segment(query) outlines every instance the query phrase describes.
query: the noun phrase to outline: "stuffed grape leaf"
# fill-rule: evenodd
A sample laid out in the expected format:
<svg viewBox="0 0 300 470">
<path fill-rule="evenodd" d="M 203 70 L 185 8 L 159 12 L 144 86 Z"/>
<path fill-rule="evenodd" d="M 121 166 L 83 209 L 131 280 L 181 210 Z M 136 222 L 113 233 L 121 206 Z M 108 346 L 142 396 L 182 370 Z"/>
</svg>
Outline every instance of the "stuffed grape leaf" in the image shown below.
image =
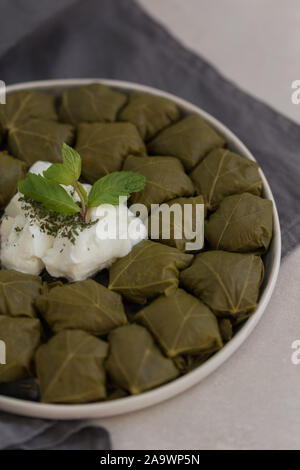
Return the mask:
<svg viewBox="0 0 300 470">
<path fill-rule="evenodd" d="M 105 287 L 95 281 L 91 280 L 81 281 L 54 287 L 45 295 L 40 296 L 36 302 L 38 310 L 54 332 L 58 332 L 63 329 L 79 329 L 95 335 L 105 335 L 112 329 L 127 323 L 127 319 L 125 313 L 122 301 L 121 296 Z"/>
<path fill-rule="evenodd" d="M 119 292 L 128 299 L 139 304 L 144 304 L 148 300 L 160 294 L 170 295 L 177 290 L 179 270 L 187 267 L 192 261 L 193 255 L 183 253 L 178 250 L 159 243 L 153 242 L 148 240 L 144 240 L 135 246 L 128 255 L 116 261 L 111 267 L 109 271 L 109 289 Z"/>
<path fill-rule="evenodd" d="M 38 160 L 54 162 L 60 162 L 62 159 L 62 144 L 65 142 L 71 145 L 73 138 L 73 128 L 68 124 L 63 124 L 53 121 L 48 121 L 35 119 L 31 119 L 9 130 L 8 142 L 11 153 L 15 156 L 24 161 L 30 166 Z"/>
<path fill-rule="evenodd" d="M 213 213 L 205 225 L 205 236 L 210 245 L 213 249 L 237 252 L 265 252 L 268 248 L 272 237 L 273 217 L 273 212 L 272 201 L 255 196 L 249 193 L 245 193 L 236 195 L 229 196 L 222 201 L 216 212 Z"/>
<path fill-rule="evenodd" d="M 219 325 L 221 336 L 224 342 L 227 342 L 232 339 L 233 333 L 232 323 L 231 323 L 230 319 L 226 318 L 221 318 L 223 319 L 220 319 Z"/>
<path fill-rule="evenodd" d="M 167 297 L 161 296 L 148 305 L 136 315 L 136 321 L 149 329 L 167 356 L 172 358 L 181 354 L 201 354 L 210 352 L 214 352 L 222 347 L 222 341 L 216 317 L 206 305 L 193 296 L 181 289 L 177 289 L 175 293 Z"/>
<path fill-rule="evenodd" d="M 14 318 L 7 316 L 0 315 L 0 339 L 5 343 L 6 349 L 6 364 L 0 364 L 0 382 L 9 382 L 28 377 L 33 375 L 32 365 L 35 352 L 40 343 L 41 329 L 40 322 L 38 319 L 30 318 Z"/>
<path fill-rule="evenodd" d="M 28 317 L 32 318 L 36 317 L 36 312 L 34 303 L 40 294 L 42 289 L 42 282 L 40 277 L 11 270 L 0 270 L 0 315 L 7 315 L 13 317 Z"/>
<path fill-rule="evenodd" d="M 203 196 L 199 195 L 200 196 L 187 198 L 183 197 L 174 199 L 165 203 L 165 204 L 174 209 L 174 204 L 178 204 L 181 209 L 181 217 L 178 218 L 179 223 L 178 223 L 171 208 L 169 219 L 166 216 L 164 211 L 164 221 L 163 219 L 161 210 L 152 211 L 151 215 L 148 218 L 148 235 L 152 240 L 156 240 L 167 245 L 177 248 L 182 251 L 187 251 L 187 243 L 191 242 L 195 237 L 192 235 L 196 232 L 198 237 L 203 229 L 204 217 L 198 217 L 196 212 L 198 204 L 204 204 Z M 205 215 L 205 209 L 201 211 L 201 215 Z M 188 232 L 183 232 L 185 227 Z M 187 206 L 190 206 L 189 210 L 187 210 Z M 168 236 L 168 238 L 163 238 L 163 236 Z M 190 237 L 184 236 L 190 234 Z M 196 219 L 198 223 L 196 225 Z"/>
<path fill-rule="evenodd" d="M 106 376 L 103 364 L 105 358 L 107 354 L 107 343 L 89 334 L 79 330 L 64 330 L 51 338 L 48 343 L 44 344 L 37 350 L 36 357 L 36 365 L 37 375 L 40 381 L 41 397 L 43 402 L 54 403 L 83 403 L 96 401 L 106 398 Z"/>
<path fill-rule="evenodd" d="M 248 192 L 258 196 L 261 194 L 262 186 L 262 181 L 258 169 L 258 164 L 225 149 L 220 148 L 212 150 L 196 168 L 192 172 L 190 176 L 194 183 L 198 193 L 203 195 L 208 210 L 215 210 L 218 205 L 226 196 Z"/>
<path fill-rule="evenodd" d="M 136 126 L 140 134 L 144 140 L 148 140 L 152 138 L 160 131 L 179 119 L 180 115 L 179 111 L 175 103 L 166 98 L 149 94 L 147 93 L 135 92 L 130 94 L 129 100 L 128 104 L 124 107 L 119 116 L 119 120 L 130 122 Z"/>
<path fill-rule="evenodd" d="M 173 157 L 141 157 L 129 156 L 126 160 L 123 169 L 129 171 L 138 172 L 146 177 L 146 185 L 145 189 L 133 195 L 131 199 L 133 203 L 138 203 L 146 205 L 149 210 L 152 204 L 160 204 L 171 199 L 182 196 L 192 196 L 195 192 L 193 184 L 190 178 L 185 173 L 182 165 L 180 161 Z"/>
<path fill-rule="evenodd" d="M 148 150 L 151 155 L 167 155 L 176 157 L 180 159 L 187 171 L 192 170 L 205 156 L 208 152 L 217 147 L 223 147 L 225 143 L 224 139 L 216 133 L 214 129 L 207 124 L 200 116 L 194 115 L 190 115 L 162 131 L 148 144 Z"/>
<path fill-rule="evenodd" d="M 111 378 L 118 386 L 127 390 L 133 394 L 137 394 L 155 387 L 178 377 L 178 371 L 171 359 L 164 357 L 156 345 L 150 333 L 144 327 L 137 325 L 126 325 L 112 331 L 109 335 L 109 354 L 106 363 L 106 368 Z"/>
<path fill-rule="evenodd" d="M 17 191 L 17 182 L 23 179 L 26 173 L 26 167 L 25 163 L 11 156 L 6 152 L 0 152 L 0 210 L 5 208 L 6 206 Z"/>
<path fill-rule="evenodd" d="M 75 125 L 81 122 L 110 122 L 115 121 L 119 109 L 127 102 L 127 96 L 102 84 L 94 83 L 86 86 L 67 89 L 62 95 L 62 100 L 59 113 L 59 117 L 61 121 L 70 123 Z"/>
<path fill-rule="evenodd" d="M 2 104 L 0 107 L 0 123 L 4 129 L 12 130 L 27 122 L 30 118 L 35 118 L 43 120 L 57 120 L 57 116 L 55 106 L 55 96 L 50 94 L 36 91 L 18 91 L 7 95 L 6 104 Z"/>
<path fill-rule="evenodd" d="M 255 310 L 259 294 L 259 289 L 263 280 L 264 270 L 263 262 L 259 256 L 252 254 L 229 253 L 222 251 L 209 251 L 197 254 L 194 261 L 190 267 L 180 273 L 180 281 L 184 288 L 191 292 L 206 304 L 218 315 L 230 317 Z"/>
<path fill-rule="evenodd" d="M 173 360 L 176 366 L 179 370 L 181 374 L 185 374 L 193 370 L 201 365 L 206 362 L 209 358 L 211 356 L 215 353 L 213 352 L 207 352 L 209 353 L 205 353 L 196 355 L 189 354 L 176 356 Z"/>
<path fill-rule="evenodd" d="M 112 388 L 110 391 L 109 389 L 107 393 L 107 397 L 106 399 L 110 401 L 111 400 L 113 400 L 123 398 L 129 395 L 128 392 L 120 388 Z"/>
<path fill-rule="evenodd" d="M 100 123 L 86 124 L 84 123 L 79 125 L 77 138 L 76 149 L 82 157 L 83 165 L 83 176 L 88 182 L 93 183 L 100 178 L 108 173 L 121 170 L 124 160 L 129 154 L 138 155 L 145 155 L 146 150 L 143 142 L 135 126 L 130 123 Z"/>
</svg>

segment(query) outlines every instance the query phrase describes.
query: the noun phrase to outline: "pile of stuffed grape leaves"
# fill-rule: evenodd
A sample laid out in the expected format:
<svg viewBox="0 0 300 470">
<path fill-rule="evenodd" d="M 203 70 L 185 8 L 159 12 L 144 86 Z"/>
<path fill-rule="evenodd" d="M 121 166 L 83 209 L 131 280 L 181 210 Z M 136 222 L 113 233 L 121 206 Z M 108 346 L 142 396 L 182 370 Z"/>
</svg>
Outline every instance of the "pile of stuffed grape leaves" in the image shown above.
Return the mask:
<svg viewBox="0 0 300 470">
<path fill-rule="evenodd" d="M 59 97 L 51 92 L 24 91 L 8 94 L 7 103 L 0 107 L 0 206 L 2 221 L 9 218 L 4 211 L 15 194 L 29 167 L 37 161 L 60 163 L 63 142 L 72 146 L 82 157 L 81 189 L 112 173 L 125 171 L 141 174 L 145 180 L 144 188 L 135 192 L 128 198 L 128 209 L 133 204 L 143 204 L 146 208 L 146 236 L 92 278 L 71 282 L 64 278 L 56 278 L 43 271 L 39 276 L 0 267 L 0 340 L 6 344 L 6 364 L 0 364 L 0 394 L 49 403 L 77 404 L 125 398 L 163 385 L 197 368 L 223 348 L 256 310 L 264 277 L 264 256 L 269 249 L 273 233 L 273 203 L 262 195 L 263 185 L 257 164 L 231 151 L 223 137 L 198 115 L 186 115 L 172 100 L 147 93 L 119 91 L 98 83 L 65 89 Z M 151 211 L 152 205 L 165 204 L 171 209 L 174 204 L 191 206 L 190 228 L 195 228 L 194 206 L 204 204 L 204 247 L 188 251 L 185 236 L 175 237 L 175 222 L 170 218 L 170 238 L 164 239 L 159 221 L 159 212 Z M 150 227 L 158 219 L 158 231 L 153 234 Z M 82 190 L 81 206 L 87 202 L 86 191 Z M 23 230 L 15 225 L 15 232 Z"/>
</svg>

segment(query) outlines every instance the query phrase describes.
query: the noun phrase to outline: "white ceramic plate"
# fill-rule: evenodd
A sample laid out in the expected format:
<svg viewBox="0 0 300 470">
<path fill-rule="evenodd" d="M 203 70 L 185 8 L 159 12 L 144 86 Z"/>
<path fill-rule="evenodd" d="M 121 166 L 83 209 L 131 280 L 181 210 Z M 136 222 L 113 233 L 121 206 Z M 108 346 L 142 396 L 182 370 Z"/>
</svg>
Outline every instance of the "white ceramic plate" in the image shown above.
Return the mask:
<svg viewBox="0 0 300 470">
<path fill-rule="evenodd" d="M 202 365 L 191 372 L 167 384 L 148 392 L 111 401 L 77 405 L 67 405 L 45 404 L 10 398 L 0 395 L 0 409 L 18 414 L 41 418 L 62 419 L 96 418 L 121 414 L 148 407 L 168 399 L 188 389 L 209 375 L 228 359 L 239 347 L 250 334 L 262 316 L 271 297 L 277 278 L 280 264 L 281 250 L 281 243 L 280 228 L 277 210 L 269 185 L 262 171 L 260 171 L 263 182 L 263 195 L 273 201 L 274 213 L 274 233 L 270 248 L 265 260 L 265 276 L 258 307 L 255 313 L 244 325 L 229 343 Z M 87 84 L 93 82 L 99 82 L 124 91 L 136 90 L 170 98 L 179 106 L 183 113 L 192 113 L 200 115 L 226 139 L 230 148 L 239 154 L 251 160 L 256 160 L 240 140 L 226 127 L 216 119 L 196 106 L 171 94 L 149 87 L 122 81 L 95 79 L 65 79 L 23 83 L 7 87 L 7 93 L 26 89 L 47 90 L 53 90 L 59 92 L 65 88 Z"/>
</svg>

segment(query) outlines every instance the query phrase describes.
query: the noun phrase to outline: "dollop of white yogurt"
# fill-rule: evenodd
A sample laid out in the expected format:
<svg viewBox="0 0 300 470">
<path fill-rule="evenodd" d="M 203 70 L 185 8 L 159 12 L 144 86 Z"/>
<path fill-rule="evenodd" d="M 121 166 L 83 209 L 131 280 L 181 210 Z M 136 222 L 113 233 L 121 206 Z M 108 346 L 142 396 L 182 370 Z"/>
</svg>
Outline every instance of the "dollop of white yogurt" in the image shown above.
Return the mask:
<svg viewBox="0 0 300 470">
<path fill-rule="evenodd" d="M 118 206 L 104 204 L 91 209 L 91 221 L 93 225 L 78 232 L 75 243 L 58 233 L 55 237 L 46 233 L 41 229 L 40 221 L 26 217 L 26 212 L 22 207 L 23 203 L 19 200 L 22 195 L 18 192 L 11 200 L 5 210 L 0 229 L 1 244 L 0 257 L 2 267 L 36 275 L 40 274 L 45 267 L 52 277 L 64 277 L 71 281 L 83 280 L 94 275 L 102 269 L 110 267 L 115 260 L 128 254 L 135 245 L 147 237 L 147 230 L 143 222 L 130 211 L 125 203 Z M 36 174 L 42 174 L 52 163 L 39 161 L 32 166 L 29 171 Z M 79 198 L 77 194 L 73 195 L 72 187 L 64 187 L 76 202 Z M 91 185 L 84 185 L 85 191 L 90 192 Z"/>
</svg>

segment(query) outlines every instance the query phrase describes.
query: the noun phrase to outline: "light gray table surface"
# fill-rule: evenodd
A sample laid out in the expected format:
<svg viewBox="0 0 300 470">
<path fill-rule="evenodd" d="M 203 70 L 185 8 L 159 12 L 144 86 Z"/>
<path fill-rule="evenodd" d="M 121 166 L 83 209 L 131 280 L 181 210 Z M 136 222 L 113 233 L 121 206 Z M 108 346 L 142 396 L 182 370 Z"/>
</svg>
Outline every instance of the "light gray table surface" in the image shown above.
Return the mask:
<svg viewBox="0 0 300 470">
<path fill-rule="evenodd" d="M 173 399 L 142 411 L 117 417 L 98 420 L 111 431 L 114 449 L 300 449 L 300 367 L 291 363 L 291 343 L 300 337 L 300 247 L 283 261 L 274 295 L 260 323 L 239 350 L 213 374 L 192 389 Z M 291 103 L 291 81 L 300 79 L 299 60 L 300 30 L 300 6 L 298 0 L 223 0 L 138 0 L 145 8 L 187 46 L 202 55 L 218 68 L 224 75 L 235 81 L 238 85 L 300 123 L 300 107 Z"/>
</svg>

